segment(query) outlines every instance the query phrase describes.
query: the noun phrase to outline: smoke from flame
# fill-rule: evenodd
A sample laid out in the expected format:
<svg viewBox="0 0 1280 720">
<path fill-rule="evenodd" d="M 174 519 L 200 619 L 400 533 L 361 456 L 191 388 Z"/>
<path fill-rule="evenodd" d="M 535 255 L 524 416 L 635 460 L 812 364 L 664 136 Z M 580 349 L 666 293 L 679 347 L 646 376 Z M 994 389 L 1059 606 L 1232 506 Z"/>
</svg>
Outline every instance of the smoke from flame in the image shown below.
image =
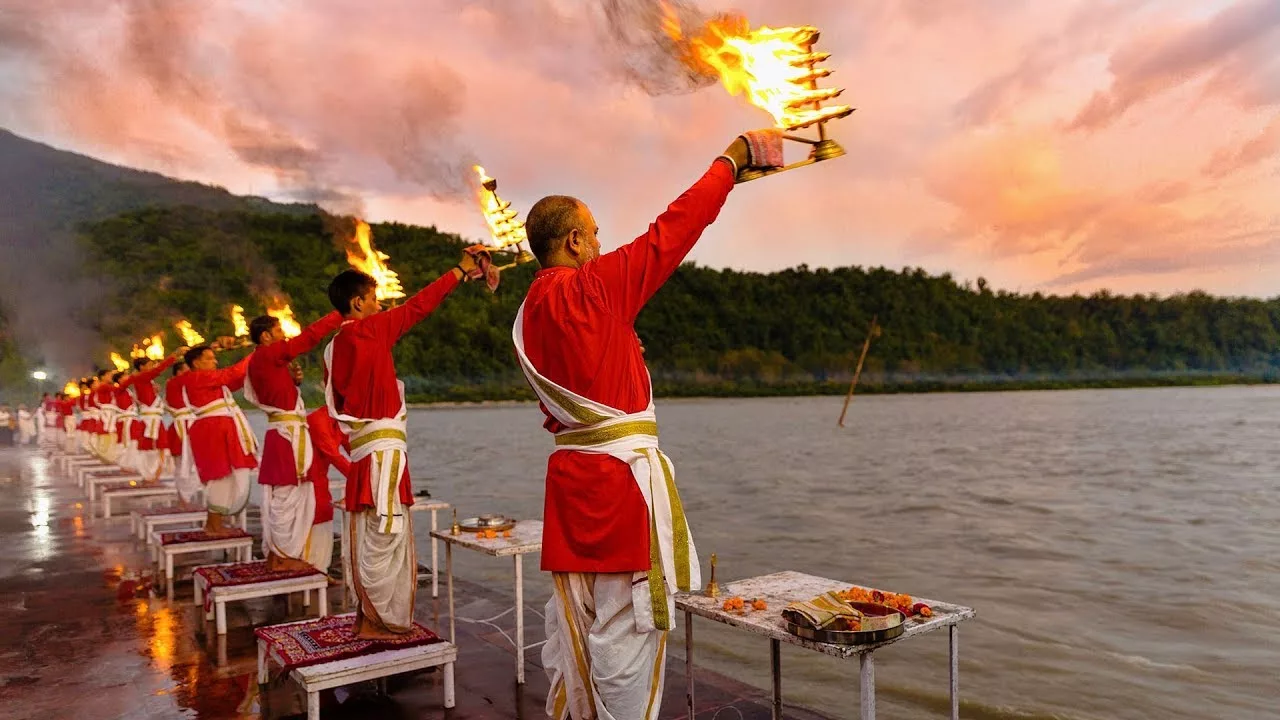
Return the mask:
<svg viewBox="0 0 1280 720">
<path fill-rule="evenodd" d="M 377 284 L 376 296 L 379 301 L 406 297 L 403 288 L 396 272 L 391 270 L 385 263 L 390 257 L 372 246 L 370 225 L 357 217 L 355 221 L 354 234 L 346 240 L 345 247 L 348 262 L 352 267 L 373 277 Z"/>
<path fill-rule="evenodd" d="M 234 337 L 246 337 L 249 333 L 249 328 L 244 316 L 244 310 L 242 306 L 236 304 L 231 306 L 230 314 L 234 329 Z"/>
<path fill-rule="evenodd" d="M 184 345 L 190 348 L 203 344 L 205 341 L 204 337 L 194 329 L 190 321 L 184 319 L 176 323 L 175 327 L 183 339 Z"/>
</svg>

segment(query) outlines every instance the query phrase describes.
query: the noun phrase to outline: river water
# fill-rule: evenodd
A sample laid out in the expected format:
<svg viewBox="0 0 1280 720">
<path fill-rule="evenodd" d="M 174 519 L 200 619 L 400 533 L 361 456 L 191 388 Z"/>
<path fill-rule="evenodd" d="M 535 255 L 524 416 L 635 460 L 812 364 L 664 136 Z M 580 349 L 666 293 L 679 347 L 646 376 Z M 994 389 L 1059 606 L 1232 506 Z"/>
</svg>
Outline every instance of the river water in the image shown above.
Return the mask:
<svg viewBox="0 0 1280 720">
<path fill-rule="evenodd" d="M 965 718 L 1259 718 L 1280 716 L 1280 484 L 1277 480 L 1280 390 L 1265 387 L 865 396 L 853 402 L 845 430 L 836 427 L 841 398 L 664 401 L 658 407 L 664 449 L 674 460 L 681 492 L 703 560 L 716 551 L 721 581 L 789 569 L 971 606 L 979 616 L 960 626 L 962 713 Z M 466 516 L 487 511 L 541 518 L 544 466 L 551 443 L 535 405 L 413 410 L 410 419 L 412 473 Z M 898 643 L 877 653 L 878 705 L 885 718 L 943 717 L 948 682 L 945 632 Z M 856 716 L 858 665 L 783 646 L 784 698 L 835 716 Z M 768 688 L 768 641 L 698 620 L 698 664 Z M 460 553 L 458 575 L 507 587 L 511 570 L 505 562 Z M 528 600 L 539 607 L 550 591 L 543 575 L 535 575 Z M 418 527 L 420 558 L 429 557 L 422 526 Z"/>
</svg>

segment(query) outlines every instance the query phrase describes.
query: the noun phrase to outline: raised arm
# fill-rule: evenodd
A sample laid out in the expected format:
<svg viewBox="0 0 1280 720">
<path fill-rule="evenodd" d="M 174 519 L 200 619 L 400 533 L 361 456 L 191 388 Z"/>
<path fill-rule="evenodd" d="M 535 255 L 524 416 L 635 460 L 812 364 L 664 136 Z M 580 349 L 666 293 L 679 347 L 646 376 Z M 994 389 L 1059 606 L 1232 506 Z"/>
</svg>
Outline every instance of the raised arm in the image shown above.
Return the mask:
<svg viewBox="0 0 1280 720">
<path fill-rule="evenodd" d="M 146 371 L 129 376 L 130 384 L 134 385 L 152 382 L 162 373 L 173 365 L 178 358 L 178 355 L 174 354 L 167 357 L 152 368 Z"/>
<path fill-rule="evenodd" d="M 458 285 L 462 276 L 461 270 L 454 268 L 418 292 L 403 304 L 372 316 L 365 321 L 371 324 L 386 341 L 388 345 L 395 343 L 416 324 L 426 318 Z"/>
<path fill-rule="evenodd" d="M 716 218 L 735 182 L 733 163 L 722 156 L 716 159 L 700 179 L 676 200 L 650 225 L 648 232 L 623 247 L 601 256 L 583 267 L 583 281 L 597 280 L 612 311 L 628 321 L 632 321 L 644 305 L 669 278 L 691 250 L 704 231 Z"/>
<path fill-rule="evenodd" d="M 348 474 L 350 463 L 349 459 L 343 454 L 339 438 L 341 434 L 337 424 L 327 412 L 316 412 L 308 417 L 308 427 L 311 434 L 314 449 L 344 476 Z"/>
<path fill-rule="evenodd" d="M 283 353 L 280 360 L 280 364 L 286 364 L 298 356 L 312 350 L 327 336 L 339 327 L 344 319 L 338 312 L 333 311 L 307 327 L 296 337 L 285 340 L 280 344 L 284 346 Z"/>
<path fill-rule="evenodd" d="M 187 373 L 188 379 L 186 383 L 188 388 L 211 388 L 225 385 L 234 391 L 239 389 L 243 384 L 249 361 L 253 356 L 252 352 L 234 365 L 228 367 L 211 370 L 194 370 Z"/>
</svg>

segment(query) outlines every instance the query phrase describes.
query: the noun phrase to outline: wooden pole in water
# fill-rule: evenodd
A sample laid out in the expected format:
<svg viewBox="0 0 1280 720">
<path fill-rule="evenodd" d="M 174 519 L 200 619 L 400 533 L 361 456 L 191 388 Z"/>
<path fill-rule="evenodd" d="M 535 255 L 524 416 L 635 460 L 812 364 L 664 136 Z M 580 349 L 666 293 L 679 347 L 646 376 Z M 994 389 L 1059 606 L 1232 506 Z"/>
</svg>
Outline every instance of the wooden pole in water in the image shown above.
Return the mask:
<svg viewBox="0 0 1280 720">
<path fill-rule="evenodd" d="M 843 428 L 845 419 L 849 405 L 852 399 L 872 339 L 878 332 L 877 316 L 873 316 L 860 356 L 857 362 L 852 381 L 848 392 L 846 396 L 842 412 L 838 421 L 838 426 Z"/>
</svg>

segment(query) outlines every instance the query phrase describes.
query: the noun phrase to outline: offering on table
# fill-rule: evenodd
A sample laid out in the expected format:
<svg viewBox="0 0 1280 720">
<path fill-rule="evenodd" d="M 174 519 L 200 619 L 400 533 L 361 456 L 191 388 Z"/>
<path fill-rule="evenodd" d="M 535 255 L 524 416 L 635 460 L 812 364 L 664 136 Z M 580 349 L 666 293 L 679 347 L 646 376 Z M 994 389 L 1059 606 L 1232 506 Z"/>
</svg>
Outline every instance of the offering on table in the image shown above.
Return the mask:
<svg viewBox="0 0 1280 720">
<path fill-rule="evenodd" d="M 746 600 L 740 596 L 735 596 L 726 599 L 722 605 L 722 609 L 726 611 L 735 612 L 739 614 L 744 614 L 750 610 L 759 611 L 766 610 L 768 607 L 767 602 L 759 598 L 754 598 L 750 600 Z"/>
<path fill-rule="evenodd" d="M 924 617 L 932 617 L 932 610 L 925 603 L 916 603 L 910 595 L 865 588 L 855 586 L 839 593 L 842 598 L 850 602 L 857 602 L 870 603 L 887 606 L 897 610 L 907 616 L 920 615 Z"/>
</svg>

